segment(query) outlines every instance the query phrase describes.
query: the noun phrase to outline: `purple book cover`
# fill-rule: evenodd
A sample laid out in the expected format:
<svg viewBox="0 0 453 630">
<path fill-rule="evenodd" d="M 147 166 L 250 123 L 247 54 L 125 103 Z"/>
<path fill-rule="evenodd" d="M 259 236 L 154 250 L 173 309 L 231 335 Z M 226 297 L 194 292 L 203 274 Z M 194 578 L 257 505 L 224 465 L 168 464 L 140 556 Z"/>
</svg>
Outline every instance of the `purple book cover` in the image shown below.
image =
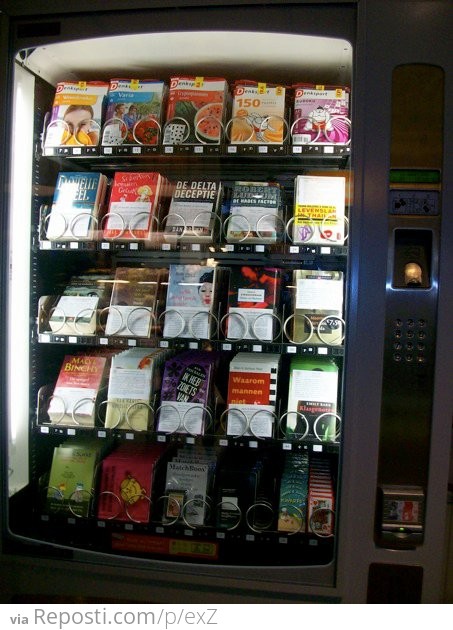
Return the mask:
<svg viewBox="0 0 453 630">
<path fill-rule="evenodd" d="M 166 361 L 162 382 L 161 397 L 161 401 L 174 402 L 185 402 L 200 403 L 206 407 L 209 402 L 215 358 L 214 353 L 193 351 L 181 353 Z"/>
</svg>

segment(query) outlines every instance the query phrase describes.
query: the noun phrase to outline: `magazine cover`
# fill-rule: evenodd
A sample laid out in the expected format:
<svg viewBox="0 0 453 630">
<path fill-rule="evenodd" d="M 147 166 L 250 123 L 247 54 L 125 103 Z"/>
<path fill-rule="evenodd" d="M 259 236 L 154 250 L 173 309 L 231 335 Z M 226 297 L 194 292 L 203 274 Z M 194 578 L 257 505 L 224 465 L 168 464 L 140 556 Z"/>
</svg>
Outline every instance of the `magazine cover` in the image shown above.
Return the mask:
<svg viewBox="0 0 453 630">
<path fill-rule="evenodd" d="M 209 339 L 215 327 L 215 320 L 209 315 L 215 310 L 218 268 L 200 265 L 170 265 L 168 283 L 163 337 L 169 337 Z"/>
<path fill-rule="evenodd" d="M 168 214 L 165 221 L 164 234 L 182 241 L 186 240 L 194 243 L 201 242 L 209 243 L 213 241 L 216 224 L 219 220 L 218 212 L 221 190 L 221 184 L 215 181 L 193 180 L 195 181 L 179 180 L 174 185 Z"/>
<path fill-rule="evenodd" d="M 279 269 L 273 267 L 251 266 L 232 266 L 229 278 L 228 303 L 228 311 L 226 331 L 227 339 L 258 339 L 262 341 L 272 341 L 275 335 L 279 333 L 279 324 L 276 316 L 278 308 L 281 283 Z"/>
<path fill-rule="evenodd" d="M 112 146 L 126 144 L 157 145 L 160 140 L 164 103 L 167 90 L 163 81 L 156 80 L 123 79 L 119 78 L 110 80 L 107 96 L 105 120 L 102 133 L 102 146 Z"/>
<path fill-rule="evenodd" d="M 222 131 L 225 120 L 228 90 L 228 84 L 224 78 L 182 76 L 170 78 L 169 94 L 163 143 L 167 145 L 214 144 L 220 144 L 222 137 Z"/>
<path fill-rule="evenodd" d="M 250 182 L 236 181 L 233 186 L 231 197 L 229 218 L 227 220 L 226 241 L 231 242 L 259 243 L 266 244 L 275 243 L 282 230 L 283 222 L 282 218 L 283 198 L 283 189 L 278 183 L 270 182 Z"/>
<path fill-rule="evenodd" d="M 232 123 L 229 135 L 231 144 L 283 144 L 287 132 L 285 120 L 285 108 L 286 90 L 284 86 L 247 80 L 245 81 L 237 81 L 234 86 L 233 97 Z"/>
<path fill-rule="evenodd" d="M 343 245 L 345 238 L 345 205 L 346 181 L 344 177 L 330 176 L 308 176 L 298 175 L 295 181 L 294 212 L 293 239 L 294 243 L 302 243 L 330 245 Z"/>
<path fill-rule="evenodd" d="M 46 238 L 52 241 L 85 240 L 93 240 L 96 236 L 99 224 L 99 219 L 107 188 L 107 177 L 99 172 L 60 172 L 57 178 L 50 214 L 46 217 L 45 232 Z"/>
<path fill-rule="evenodd" d="M 157 216 L 161 196 L 165 196 L 165 189 L 166 181 L 158 172 L 124 172 L 116 171 L 114 177 L 108 207 L 108 211 L 103 221 L 103 238 L 107 240 L 111 239 L 120 240 L 142 240 L 148 238 L 152 230 L 157 231 Z"/>
<path fill-rule="evenodd" d="M 99 142 L 104 102 L 108 88 L 108 83 L 100 81 L 84 81 L 70 82 L 61 82 L 57 84 L 49 124 L 46 130 L 44 150 L 62 146 L 98 146 Z"/>
<path fill-rule="evenodd" d="M 349 101 L 350 91 L 348 87 L 340 86 L 307 84 L 294 84 L 293 122 L 291 132 L 293 145 L 308 144 L 337 144 L 341 145 L 348 144 L 350 136 Z"/>
</svg>

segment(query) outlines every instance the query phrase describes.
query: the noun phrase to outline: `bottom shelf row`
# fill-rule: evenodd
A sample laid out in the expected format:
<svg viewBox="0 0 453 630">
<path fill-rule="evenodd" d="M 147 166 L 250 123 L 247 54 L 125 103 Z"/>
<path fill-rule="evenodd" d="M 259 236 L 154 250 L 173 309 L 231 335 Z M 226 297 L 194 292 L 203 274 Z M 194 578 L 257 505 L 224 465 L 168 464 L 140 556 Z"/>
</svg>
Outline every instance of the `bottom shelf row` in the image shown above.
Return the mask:
<svg viewBox="0 0 453 630">
<path fill-rule="evenodd" d="M 257 451 L 213 446 L 161 444 L 156 443 L 105 445 L 93 439 L 67 440 L 53 448 L 50 467 L 40 478 L 39 509 L 41 520 L 53 523 L 64 518 L 68 522 L 95 522 L 97 527 L 114 529 L 118 525 L 125 531 L 132 529 L 161 533 L 181 531 L 189 534 L 209 531 L 215 537 L 220 538 L 233 532 L 246 536 L 258 534 L 305 535 L 327 538 L 334 537 L 336 459 L 316 453 L 282 451 L 271 447 Z"/>
</svg>

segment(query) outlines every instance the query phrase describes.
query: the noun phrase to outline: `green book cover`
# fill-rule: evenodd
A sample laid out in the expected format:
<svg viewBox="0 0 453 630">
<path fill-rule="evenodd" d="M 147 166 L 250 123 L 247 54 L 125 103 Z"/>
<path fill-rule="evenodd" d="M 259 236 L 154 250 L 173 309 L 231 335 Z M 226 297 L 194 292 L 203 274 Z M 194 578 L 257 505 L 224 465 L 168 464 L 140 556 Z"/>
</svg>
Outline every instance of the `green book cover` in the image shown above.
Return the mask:
<svg viewBox="0 0 453 630">
<path fill-rule="evenodd" d="M 290 366 L 290 376 L 288 398 L 286 428 L 286 434 L 288 438 L 298 440 L 304 439 L 336 441 L 338 428 L 336 419 L 338 392 L 338 367 L 330 358 L 308 358 L 297 356 L 292 358 Z"/>
<path fill-rule="evenodd" d="M 75 442 L 71 443 L 67 442 L 54 449 L 52 463 L 47 491 L 47 508 L 50 513 L 67 513 L 69 517 L 72 514 L 78 517 L 87 517 L 90 510 L 96 467 L 98 460 L 98 450 L 95 445 L 91 443 Z"/>
</svg>

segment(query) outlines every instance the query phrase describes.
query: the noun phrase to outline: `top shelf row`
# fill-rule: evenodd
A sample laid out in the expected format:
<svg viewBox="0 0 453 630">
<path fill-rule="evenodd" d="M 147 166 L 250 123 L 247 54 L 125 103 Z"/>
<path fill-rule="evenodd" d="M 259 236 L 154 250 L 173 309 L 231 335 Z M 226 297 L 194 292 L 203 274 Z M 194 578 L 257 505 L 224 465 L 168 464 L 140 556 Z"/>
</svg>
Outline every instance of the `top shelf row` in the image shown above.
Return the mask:
<svg viewBox="0 0 453 630">
<path fill-rule="evenodd" d="M 108 82 L 62 82 L 57 85 L 52 110 L 45 118 L 42 139 L 42 153 L 47 156 L 83 157 L 104 156 L 140 156 L 153 154 L 176 155 L 307 155 L 327 157 L 348 157 L 350 149 L 351 124 L 349 116 L 350 88 L 343 86 L 331 86 L 302 83 L 289 87 L 247 80 L 237 81 L 231 86 L 221 77 L 170 77 L 169 85 L 159 80 L 113 79 Z"/>
</svg>

